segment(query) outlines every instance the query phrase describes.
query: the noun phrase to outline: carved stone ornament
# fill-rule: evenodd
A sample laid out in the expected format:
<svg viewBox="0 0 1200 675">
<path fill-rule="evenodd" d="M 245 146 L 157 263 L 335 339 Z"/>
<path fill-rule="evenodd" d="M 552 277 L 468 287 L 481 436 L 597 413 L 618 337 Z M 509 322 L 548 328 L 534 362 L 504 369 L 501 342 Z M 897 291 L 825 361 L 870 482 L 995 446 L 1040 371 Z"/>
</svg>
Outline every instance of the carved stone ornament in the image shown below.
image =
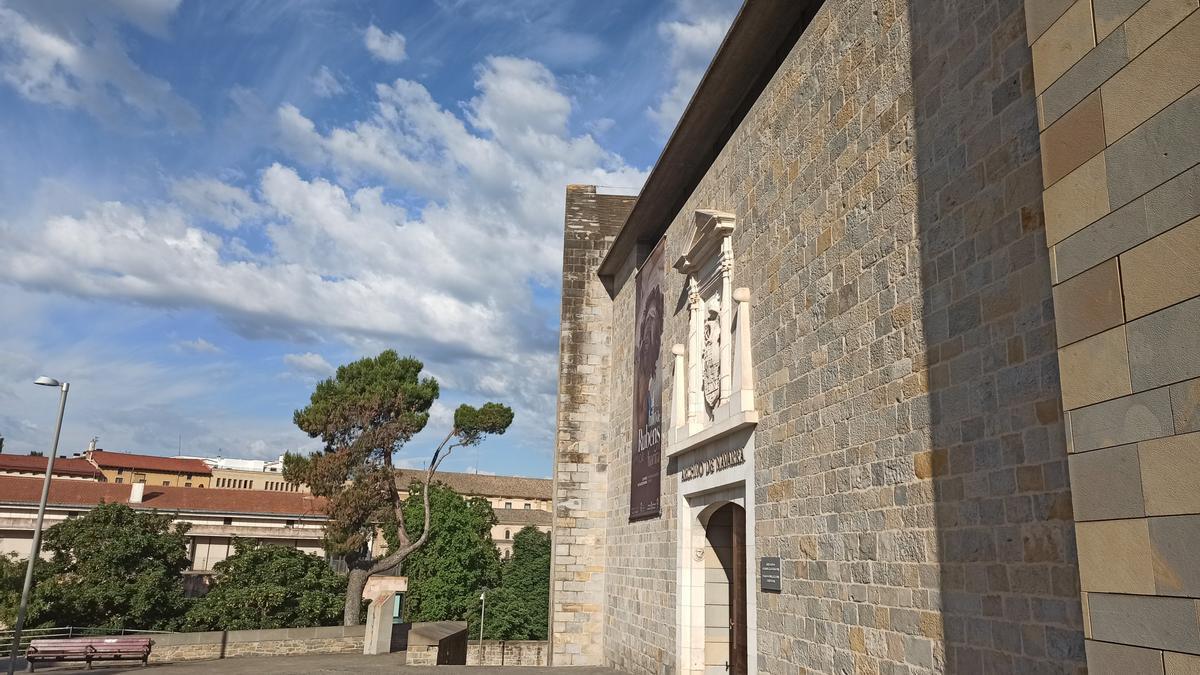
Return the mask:
<svg viewBox="0 0 1200 675">
<path fill-rule="evenodd" d="M 721 327 L 718 312 L 709 310 L 704 326 L 702 389 L 705 402 L 709 409 L 715 408 L 720 401 L 721 389 Z"/>
</svg>

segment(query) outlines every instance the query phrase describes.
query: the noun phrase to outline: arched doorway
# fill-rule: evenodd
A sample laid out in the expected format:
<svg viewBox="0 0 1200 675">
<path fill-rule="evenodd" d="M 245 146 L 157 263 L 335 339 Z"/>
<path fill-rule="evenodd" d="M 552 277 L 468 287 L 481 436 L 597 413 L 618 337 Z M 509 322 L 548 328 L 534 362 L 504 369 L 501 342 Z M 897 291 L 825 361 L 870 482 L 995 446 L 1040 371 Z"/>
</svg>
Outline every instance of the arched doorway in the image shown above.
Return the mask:
<svg viewBox="0 0 1200 675">
<path fill-rule="evenodd" d="M 706 673 L 731 673 L 735 675 L 746 675 L 748 671 L 747 641 L 746 526 L 745 510 L 738 504 L 729 502 L 713 511 L 705 524 L 704 579 L 705 618 L 704 631 L 704 667 Z"/>
</svg>

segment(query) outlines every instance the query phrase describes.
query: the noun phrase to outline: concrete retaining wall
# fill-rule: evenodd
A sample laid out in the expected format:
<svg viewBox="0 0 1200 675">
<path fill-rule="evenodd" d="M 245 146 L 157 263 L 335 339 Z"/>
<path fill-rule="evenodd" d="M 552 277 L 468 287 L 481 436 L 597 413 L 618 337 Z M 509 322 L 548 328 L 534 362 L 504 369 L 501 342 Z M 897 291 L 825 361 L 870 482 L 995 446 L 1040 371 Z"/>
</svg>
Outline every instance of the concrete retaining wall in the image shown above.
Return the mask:
<svg viewBox="0 0 1200 675">
<path fill-rule="evenodd" d="M 473 642 L 468 646 L 467 665 L 474 666 L 480 665 L 491 666 L 548 666 L 549 641 L 484 641 L 482 648 L 483 659 L 479 658 L 482 651 L 478 642 Z M 438 648 L 434 646 L 413 645 L 407 650 L 406 665 L 437 665 Z"/>
<path fill-rule="evenodd" d="M 482 648 L 482 660 L 479 642 L 473 642 L 468 646 L 467 665 L 507 666 L 546 666 L 548 659 L 549 643 L 545 641 L 484 641 Z"/>
<path fill-rule="evenodd" d="M 330 653 L 363 653 L 364 626 L 342 627 L 330 627 L 181 633 L 156 635 L 150 661 L 155 662 L 167 662 L 216 659 L 240 656 L 292 655 Z"/>
</svg>

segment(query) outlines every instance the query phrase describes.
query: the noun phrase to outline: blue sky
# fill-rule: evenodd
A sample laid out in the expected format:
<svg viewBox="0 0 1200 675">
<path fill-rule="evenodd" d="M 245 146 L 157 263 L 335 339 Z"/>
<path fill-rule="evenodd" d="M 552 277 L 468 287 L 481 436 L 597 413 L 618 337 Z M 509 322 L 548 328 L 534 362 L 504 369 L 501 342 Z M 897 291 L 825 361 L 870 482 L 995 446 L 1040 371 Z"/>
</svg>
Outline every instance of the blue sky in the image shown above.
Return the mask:
<svg viewBox="0 0 1200 675">
<path fill-rule="evenodd" d="M 549 476 L 553 436 L 563 187 L 571 182 L 638 188 L 738 7 L 736 0 L 579 0 L 293 1 L 112 0 L 103 3 L 0 0 L 0 252 L 0 430 L 7 453 L 46 449 L 53 424 L 55 392 L 30 384 L 40 373 L 72 381 L 62 451 L 79 452 L 93 435 L 109 450 L 270 458 L 284 451 L 318 448 L 291 424 L 292 411 L 304 405 L 314 383 L 341 363 L 388 348 L 417 356 L 444 386 L 429 429 L 404 448 L 400 462 L 421 464 L 458 402 L 504 401 L 518 413 L 511 432 L 447 463 L 449 469 Z"/>
</svg>

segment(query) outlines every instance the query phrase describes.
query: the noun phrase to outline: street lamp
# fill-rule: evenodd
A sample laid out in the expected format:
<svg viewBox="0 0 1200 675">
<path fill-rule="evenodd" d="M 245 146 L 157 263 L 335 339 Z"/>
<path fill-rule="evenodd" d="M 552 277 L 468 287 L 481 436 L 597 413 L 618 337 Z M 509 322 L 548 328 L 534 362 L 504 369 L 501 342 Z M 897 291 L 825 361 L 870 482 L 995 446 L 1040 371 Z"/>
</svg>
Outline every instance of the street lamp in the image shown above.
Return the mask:
<svg viewBox="0 0 1200 675">
<path fill-rule="evenodd" d="M 479 663 L 481 664 L 485 663 L 483 642 L 486 600 L 486 594 L 487 590 L 486 587 L 480 595 L 481 605 L 480 634 L 479 639 Z"/>
<path fill-rule="evenodd" d="M 22 630 L 25 622 L 34 573 L 35 562 L 39 556 L 44 515 L 47 504 L 53 469 L 58 447 L 69 384 L 49 377 L 41 376 L 34 381 L 38 385 L 56 387 L 60 388 L 60 397 L 58 415 L 51 451 L 47 461 L 43 485 L 20 604 L 13 634 L 13 640 L 8 667 L 8 675 L 14 675 Z"/>
</svg>

